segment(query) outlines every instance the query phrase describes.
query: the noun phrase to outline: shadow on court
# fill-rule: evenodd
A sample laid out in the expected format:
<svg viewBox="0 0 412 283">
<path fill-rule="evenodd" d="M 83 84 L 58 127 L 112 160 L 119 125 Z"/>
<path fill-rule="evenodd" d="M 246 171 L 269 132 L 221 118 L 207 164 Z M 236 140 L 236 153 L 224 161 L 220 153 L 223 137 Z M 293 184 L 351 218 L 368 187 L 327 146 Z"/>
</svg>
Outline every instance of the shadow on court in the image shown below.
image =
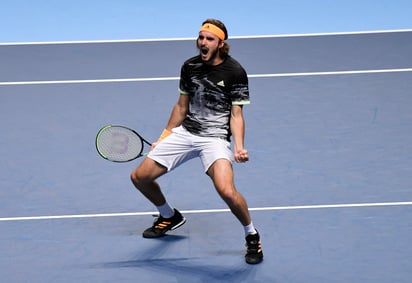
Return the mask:
<svg viewBox="0 0 412 283">
<path fill-rule="evenodd" d="M 168 278 L 173 278 L 178 282 L 262 282 L 262 277 L 258 281 L 254 281 L 254 276 L 259 268 L 258 266 L 250 266 L 242 264 L 238 265 L 234 265 L 227 262 L 225 263 L 216 264 L 212 257 L 209 264 L 205 258 L 197 257 L 178 258 L 168 257 L 171 246 L 181 241 L 187 240 L 186 236 L 169 235 L 162 238 L 151 240 L 158 241 L 156 245 L 146 249 L 140 249 L 136 252 L 136 256 L 128 260 L 106 263 L 96 266 L 98 268 L 136 268 L 144 270 L 144 272 L 156 274 L 157 278 L 161 273 Z"/>
</svg>

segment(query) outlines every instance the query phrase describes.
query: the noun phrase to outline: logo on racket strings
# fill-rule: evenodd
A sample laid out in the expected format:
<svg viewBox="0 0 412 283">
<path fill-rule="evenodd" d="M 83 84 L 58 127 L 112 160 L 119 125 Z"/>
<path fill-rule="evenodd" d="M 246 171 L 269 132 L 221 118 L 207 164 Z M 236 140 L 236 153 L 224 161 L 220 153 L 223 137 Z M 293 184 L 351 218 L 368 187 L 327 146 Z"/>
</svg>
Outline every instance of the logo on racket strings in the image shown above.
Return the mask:
<svg viewBox="0 0 412 283">
<path fill-rule="evenodd" d="M 121 132 L 111 132 L 112 136 L 110 148 L 110 152 L 113 153 L 120 154 L 124 154 L 128 151 L 129 137 L 125 134 Z"/>
</svg>

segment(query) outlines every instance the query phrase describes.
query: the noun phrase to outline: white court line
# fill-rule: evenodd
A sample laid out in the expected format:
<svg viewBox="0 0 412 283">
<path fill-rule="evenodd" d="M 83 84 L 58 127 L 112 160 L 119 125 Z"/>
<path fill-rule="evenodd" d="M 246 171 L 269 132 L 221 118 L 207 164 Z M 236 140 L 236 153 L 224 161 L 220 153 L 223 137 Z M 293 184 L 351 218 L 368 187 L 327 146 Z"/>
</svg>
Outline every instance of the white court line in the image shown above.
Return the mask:
<svg viewBox="0 0 412 283">
<path fill-rule="evenodd" d="M 0 86 L 3 85 L 37 85 L 60 84 L 75 84 L 98 83 L 114 83 L 133 82 L 137 82 L 158 81 L 179 80 L 179 77 L 156 77 L 152 78 L 134 78 L 112 79 L 100 79 L 78 80 L 66 80 L 44 81 L 27 81 L 5 82 L 0 82 Z"/>
<path fill-rule="evenodd" d="M 179 38 L 159 38 L 137 39 L 130 39 L 108 40 L 90 40 L 68 41 L 55 41 L 33 42 L 0 42 L 0 46 L 30 45 L 53 45 L 76 44 L 89 44 L 112 43 L 123 43 L 146 42 L 151 42 L 174 41 L 189 41 L 196 40 L 196 37 L 181 37 Z M 251 35 L 231 36 L 229 37 L 228 41 L 235 39 L 244 39 L 267 38 L 278 38 L 301 37 L 326 36 L 355 35 L 378 34 L 391 33 L 395 33 L 412 32 L 412 29 L 395 29 L 393 30 L 380 30 L 339 32 L 312 33 L 294 34 Z"/>
<path fill-rule="evenodd" d="M 5 85 L 40 85 L 63 84 L 75 84 L 98 83 L 113 83 L 136 82 L 160 81 L 179 80 L 179 77 L 153 77 L 151 78 L 134 78 L 112 79 L 102 79 L 80 80 L 66 80 L 44 81 L 27 81 L 5 82 L 0 82 L 0 86 Z M 261 74 L 253 74 L 247 76 L 250 78 L 259 78 L 282 77 L 314 76 L 346 75 L 361 74 L 387 73 L 408 72 L 412 72 L 412 68 L 403 68 L 399 69 L 388 69 L 366 70 L 342 71 L 311 72 L 291 73 L 283 73 Z"/>
<path fill-rule="evenodd" d="M 401 68 L 399 69 L 384 69 L 368 70 L 364 70 L 342 71 L 336 71 L 314 72 L 309 72 L 293 73 L 289 73 L 267 74 L 258 74 L 250 75 L 247 77 L 251 78 L 255 78 L 278 77 L 285 77 L 308 76 L 317 76 L 340 75 L 344 75 L 363 74 L 386 73 L 407 72 L 411 72 L 412 68 Z"/>
<path fill-rule="evenodd" d="M 249 208 L 250 211 L 264 211 L 287 210 L 295 210 L 318 209 L 352 208 L 367 207 L 378 207 L 401 206 L 412 206 L 412 201 L 410 202 L 393 202 L 371 203 L 363 203 L 341 204 L 317 205 L 286 206 L 275 207 L 271 207 Z M 65 219 L 88 218 L 116 217 L 136 216 L 155 215 L 158 213 L 156 212 L 132 212 L 130 213 L 115 213 L 93 214 L 66 215 L 62 215 L 19 217 L 6 217 L 0 218 L 0 222 L 13 221 L 21 221 L 42 220 Z M 192 214 L 215 213 L 231 212 L 229 209 L 209 209 L 205 210 L 182 210 L 181 212 L 185 214 Z"/>
</svg>

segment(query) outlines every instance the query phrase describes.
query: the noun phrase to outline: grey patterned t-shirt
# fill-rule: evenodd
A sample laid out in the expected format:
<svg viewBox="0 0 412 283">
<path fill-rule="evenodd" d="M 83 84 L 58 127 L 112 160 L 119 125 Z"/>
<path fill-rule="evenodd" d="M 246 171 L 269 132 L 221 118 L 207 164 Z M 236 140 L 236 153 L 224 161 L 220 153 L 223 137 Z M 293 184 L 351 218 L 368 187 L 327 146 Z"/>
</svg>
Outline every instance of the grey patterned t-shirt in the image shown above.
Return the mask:
<svg viewBox="0 0 412 283">
<path fill-rule="evenodd" d="M 198 55 L 186 61 L 181 68 L 181 72 L 179 88 L 181 95 L 190 95 L 189 111 L 182 124 L 188 131 L 196 135 L 210 137 L 216 137 L 229 140 L 231 135 L 230 130 L 230 118 L 232 105 L 242 105 L 249 104 L 249 92 L 247 75 L 244 69 L 236 60 L 229 56 L 221 64 L 214 66 L 208 65 L 203 62 Z"/>
</svg>

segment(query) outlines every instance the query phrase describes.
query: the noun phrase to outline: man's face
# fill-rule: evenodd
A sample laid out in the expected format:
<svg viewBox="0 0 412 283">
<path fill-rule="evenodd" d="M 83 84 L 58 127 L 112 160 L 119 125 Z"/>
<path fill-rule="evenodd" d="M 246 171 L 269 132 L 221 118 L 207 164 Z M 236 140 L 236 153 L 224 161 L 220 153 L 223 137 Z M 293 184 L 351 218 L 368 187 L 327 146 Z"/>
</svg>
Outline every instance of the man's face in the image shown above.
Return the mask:
<svg viewBox="0 0 412 283">
<path fill-rule="evenodd" d="M 197 45 L 200 51 L 200 55 L 202 60 L 207 63 L 214 65 L 218 64 L 222 61 L 219 55 L 219 48 L 223 46 L 223 44 L 217 36 L 210 32 L 204 31 L 200 31 L 199 34 L 197 41 Z"/>
</svg>

